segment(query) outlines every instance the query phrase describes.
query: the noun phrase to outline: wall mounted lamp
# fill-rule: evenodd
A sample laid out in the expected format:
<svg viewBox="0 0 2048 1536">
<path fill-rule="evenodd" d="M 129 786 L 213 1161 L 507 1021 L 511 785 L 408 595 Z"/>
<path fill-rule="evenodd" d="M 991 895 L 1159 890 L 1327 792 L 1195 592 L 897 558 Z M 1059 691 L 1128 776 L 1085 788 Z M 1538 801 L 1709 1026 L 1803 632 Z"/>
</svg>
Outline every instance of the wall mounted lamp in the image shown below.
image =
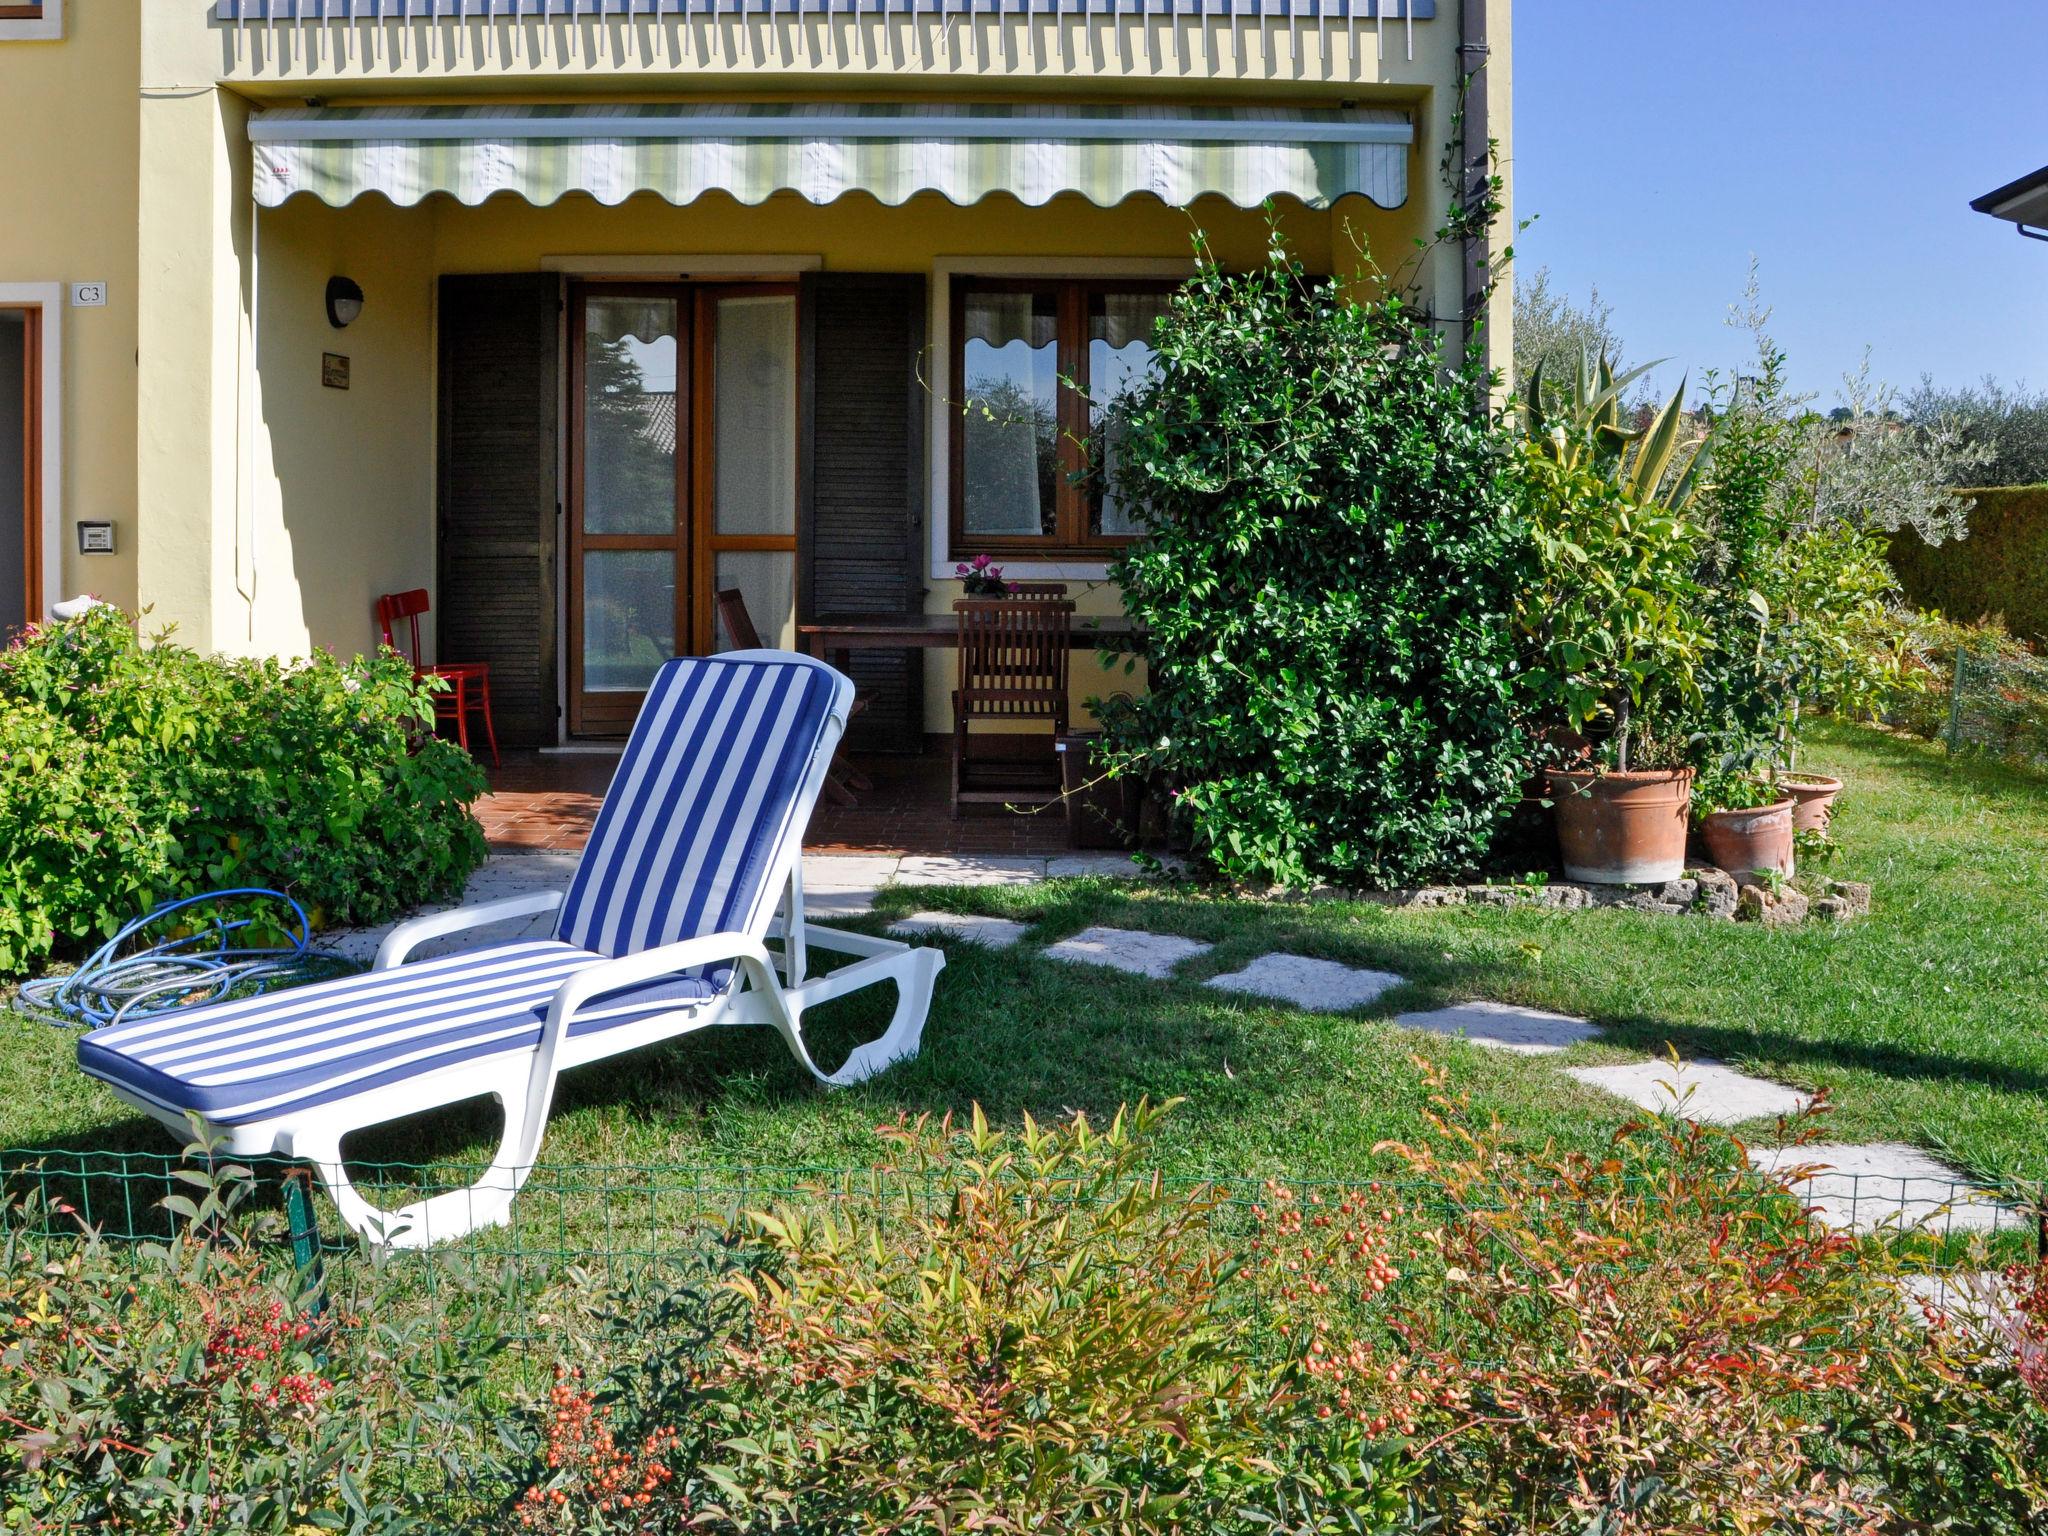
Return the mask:
<svg viewBox="0 0 2048 1536">
<path fill-rule="evenodd" d="M 337 330 L 345 329 L 360 316 L 364 303 L 363 290 L 356 282 L 346 277 L 336 276 L 329 279 L 325 294 L 326 311 L 330 325 Z"/>
</svg>

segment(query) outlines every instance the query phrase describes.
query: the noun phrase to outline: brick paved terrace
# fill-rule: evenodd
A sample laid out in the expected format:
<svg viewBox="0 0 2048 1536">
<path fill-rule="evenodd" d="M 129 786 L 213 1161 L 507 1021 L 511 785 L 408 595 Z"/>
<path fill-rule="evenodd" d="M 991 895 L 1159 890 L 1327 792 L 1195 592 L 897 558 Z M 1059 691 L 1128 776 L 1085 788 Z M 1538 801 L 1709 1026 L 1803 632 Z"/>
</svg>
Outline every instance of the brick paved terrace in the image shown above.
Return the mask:
<svg viewBox="0 0 2048 1536">
<path fill-rule="evenodd" d="M 1059 808 L 1023 815 L 998 806 L 969 806 L 957 821 L 950 806 L 950 762 L 943 748 L 915 757 L 862 757 L 856 764 L 872 783 L 849 808 L 820 802 L 805 843 L 816 852 L 913 855 L 959 854 L 1048 856 L 1068 850 L 1068 828 Z M 618 759 L 611 751 L 545 752 L 507 749 L 501 768 L 490 769 L 491 790 L 475 807 L 493 852 L 576 852 L 584 846 Z"/>
</svg>

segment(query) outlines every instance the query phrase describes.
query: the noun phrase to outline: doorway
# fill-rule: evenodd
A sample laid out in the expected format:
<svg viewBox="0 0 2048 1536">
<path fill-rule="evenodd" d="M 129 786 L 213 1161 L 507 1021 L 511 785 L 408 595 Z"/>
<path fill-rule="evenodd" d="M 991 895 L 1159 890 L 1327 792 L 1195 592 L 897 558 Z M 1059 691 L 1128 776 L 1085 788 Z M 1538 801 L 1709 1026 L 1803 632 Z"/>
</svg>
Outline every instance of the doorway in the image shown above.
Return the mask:
<svg viewBox="0 0 2048 1536">
<path fill-rule="evenodd" d="M 717 625 L 714 594 L 738 588 L 766 644 L 792 645 L 795 619 L 798 297 L 795 285 L 585 282 L 570 288 L 566 571 L 566 693 L 571 736 L 620 736 L 630 728 L 655 670 L 671 656 L 710 653 L 731 644 Z"/>
<path fill-rule="evenodd" d="M 23 625 L 40 619 L 43 611 L 41 446 L 43 441 L 41 395 L 42 369 L 41 311 L 37 308 L 0 306 L 0 642 L 11 638 Z"/>
</svg>

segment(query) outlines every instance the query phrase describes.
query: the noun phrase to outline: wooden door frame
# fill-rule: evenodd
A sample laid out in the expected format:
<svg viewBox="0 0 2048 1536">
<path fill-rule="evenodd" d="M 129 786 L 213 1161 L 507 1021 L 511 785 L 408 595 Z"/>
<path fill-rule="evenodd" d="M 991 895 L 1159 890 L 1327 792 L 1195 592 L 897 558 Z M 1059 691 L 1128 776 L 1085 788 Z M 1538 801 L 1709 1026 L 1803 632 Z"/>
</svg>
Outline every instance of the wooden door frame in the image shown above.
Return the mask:
<svg viewBox="0 0 2048 1536">
<path fill-rule="evenodd" d="M 60 551 L 54 527 L 60 502 L 61 444 L 61 308 L 63 288 L 60 284 L 0 285 L 0 311 L 22 314 L 24 322 L 24 366 L 22 526 L 24 585 L 23 622 L 45 622 L 61 580 Z M 0 616 L 7 623 L 17 622 L 13 617 Z"/>
<path fill-rule="evenodd" d="M 637 715 L 644 693 L 606 694 L 606 704 L 593 719 L 583 686 L 584 554 L 586 547 L 602 550 L 672 550 L 676 557 L 674 630 L 678 643 L 686 642 L 690 617 L 690 543 L 686 523 L 692 503 L 691 457 L 684 440 L 691 432 L 695 406 L 695 312 L 687 283 L 574 280 L 568 293 L 568 446 L 565 494 L 565 662 L 567 733 L 572 736 L 625 735 Z M 674 521 L 670 535 L 597 535 L 598 544 L 586 546 L 584 519 L 586 432 L 586 305 L 591 296 L 670 299 L 676 304 L 677 378 Z"/>
<path fill-rule="evenodd" d="M 720 534 L 716 530 L 715 357 L 717 303 L 735 297 L 788 297 L 795 306 L 790 411 L 799 436 L 803 338 L 803 300 L 799 284 L 785 279 L 734 279 L 716 281 L 571 279 L 568 295 L 565 527 L 563 639 L 567 734 L 575 736 L 625 733 L 637 713 L 642 694 L 607 695 L 608 706 L 593 715 L 583 687 L 583 555 L 586 549 L 674 549 L 677 563 L 675 630 L 678 647 L 692 654 L 708 654 L 716 644 L 716 563 L 720 552 L 789 553 L 800 574 L 798 506 L 791 507 L 791 531 L 788 535 Z M 601 535 L 587 546 L 584 532 L 586 344 L 586 303 L 592 296 L 672 299 L 677 305 L 678 358 L 675 533 L 671 536 Z M 791 476 L 794 488 L 802 457 L 799 441 Z"/>
<path fill-rule="evenodd" d="M 785 280 L 695 284 L 695 316 L 692 327 L 691 457 L 694 492 L 690 509 L 691 628 L 689 638 L 694 654 L 710 654 L 716 643 L 715 591 L 717 555 L 726 552 L 787 552 L 798 567 L 799 500 L 796 464 L 792 464 L 791 532 L 787 535 L 724 535 L 716 531 L 715 369 L 716 309 L 719 300 L 740 297 L 788 297 L 793 305 L 790 417 L 797 461 L 802 461 L 800 415 L 803 333 L 803 302 L 799 284 Z M 798 589 L 793 568 L 792 599 Z"/>
</svg>

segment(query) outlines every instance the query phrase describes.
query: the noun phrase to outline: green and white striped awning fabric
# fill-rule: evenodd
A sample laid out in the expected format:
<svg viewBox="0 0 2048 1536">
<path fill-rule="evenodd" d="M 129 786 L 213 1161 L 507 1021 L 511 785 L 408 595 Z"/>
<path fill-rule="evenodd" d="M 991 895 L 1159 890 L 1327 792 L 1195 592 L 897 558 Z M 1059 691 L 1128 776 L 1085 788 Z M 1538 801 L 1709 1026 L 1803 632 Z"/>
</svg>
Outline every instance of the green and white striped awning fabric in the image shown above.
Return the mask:
<svg viewBox="0 0 2048 1536">
<path fill-rule="evenodd" d="M 682 206 L 716 190 L 750 205 L 787 191 L 821 204 L 856 191 L 893 206 L 928 191 L 965 206 L 1002 193 L 1034 206 L 1070 192 L 1106 207 L 1146 193 L 1177 207 L 1211 194 L 1248 208 L 1278 196 L 1320 207 L 1357 193 L 1388 209 L 1404 203 L 1413 124 L 1397 109 L 1243 109 L 1116 106 L 748 104 L 289 109 L 260 112 L 250 118 L 256 200 L 273 208 L 302 193 L 339 207 L 373 192 L 405 207 L 442 193 L 472 206 L 503 192 L 541 206 L 578 193 L 612 205 L 643 192 Z"/>
</svg>

